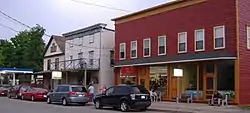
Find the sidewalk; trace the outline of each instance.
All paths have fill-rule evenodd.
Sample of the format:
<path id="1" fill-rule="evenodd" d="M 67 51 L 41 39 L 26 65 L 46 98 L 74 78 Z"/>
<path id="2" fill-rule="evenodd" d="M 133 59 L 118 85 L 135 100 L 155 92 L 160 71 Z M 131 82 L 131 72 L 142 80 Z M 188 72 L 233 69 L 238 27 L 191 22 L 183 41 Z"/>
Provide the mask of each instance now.
<path id="1" fill-rule="evenodd" d="M 194 103 L 190 104 L 184 103 L 180 103 L 178 104 L 174 102 L 153 102 L 149 110 L 156 111 L 172 112 L 183 113 L 250 113 L 250 112 L 246 111 L 240 109 L 235 106 L 219 106 L 221 107 L 215 106 L 209 106 L 206 104 L 200 104 Z"/>

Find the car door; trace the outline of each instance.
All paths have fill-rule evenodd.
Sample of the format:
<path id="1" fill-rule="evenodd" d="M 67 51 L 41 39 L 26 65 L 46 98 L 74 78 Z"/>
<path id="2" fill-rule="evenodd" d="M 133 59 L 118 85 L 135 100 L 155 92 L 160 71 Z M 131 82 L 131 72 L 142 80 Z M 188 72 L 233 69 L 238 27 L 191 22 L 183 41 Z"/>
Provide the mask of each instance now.
<path id="1" fill-rule="evenodd" d="M 34 88 L 30 88 L 25 92 L 23 94 L 24 99 L 31 99 L 31 93 L 33 89 Z"/>
<path id="2" fill-rule="evenodd" d="M 67 95 L 69 91 L 69 86 L 59 86 L 58 88 L 58 92 L 56 92 L 56 101 L 58 102 L 62 102 L 62 98 L 65 97 L 67 97 Z"/>
<path id="3" fill-rule="evenodd" d="M 59 87 L 55 87 L 50 93 L 49 91 L 49 95 L 47 96 L 49 96 L 51 101 L 54 102 L 56 101 L 56 95 L 58 88 Z"/>
<path id="4" fill-rule="evenodd" d="M 111 97 L 112 98 L 115 87 L 111 87 L 107 89 L 105 95 L 101 98 L 103 99 L 101 99 L 103 104 L 106 105 L 110 105 L 113 103 L 109 101 L 112 101 Z"/>
<path id="5" fill-rule="evenodd" d="M 121 98 L 126 96 L 130 94 L 131 91 L 130 91 L 129 87 L 125 86 L 118 86 L 114 91 L 114 93 L 112 97 L 112 103 L 115 105 L 119 105 L 120 101 Z"/>

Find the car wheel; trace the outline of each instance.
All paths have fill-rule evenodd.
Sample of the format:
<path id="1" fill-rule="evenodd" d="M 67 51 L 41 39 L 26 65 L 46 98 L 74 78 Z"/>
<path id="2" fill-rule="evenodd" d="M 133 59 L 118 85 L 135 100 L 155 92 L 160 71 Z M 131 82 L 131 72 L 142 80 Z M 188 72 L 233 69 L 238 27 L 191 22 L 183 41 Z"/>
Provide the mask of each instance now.
<path id="1" fill-rule="evenodd" d="M 62 100 L 62 104 L 63 106 L 67 106 L 68 104 L 67 100 L 64 98 Z"/>
<path id="2" fill-rule="evenodd" d="M 129 111 L 129 106 L 126 101 L 122 101 L 120 105 L 120 108 L 122 112 L 126 112 Z"/>
<path id="3" fill-rule="evenodd" d="M 51 104 L 51 102 L 50 97 L 47 97 L 47 104 Z"/>
<path id="4" fill-rule="evenodd" d="M 35 100 L 33 95 L 32 97 L 31 95 L 31 101 L 34 101 Z"/>
<path id="5" fill-rule="evenodd" d="M 100 100 L 96 100 L 95 103 L 95 108 L 98 109 L 102 109 L 103 107 L 103 106 Z"/>
<path id="6" fill-rule="evenodd" d="M 22 100 L 24 100 L 24 96 L 22 94 L 21 99 Z"/>

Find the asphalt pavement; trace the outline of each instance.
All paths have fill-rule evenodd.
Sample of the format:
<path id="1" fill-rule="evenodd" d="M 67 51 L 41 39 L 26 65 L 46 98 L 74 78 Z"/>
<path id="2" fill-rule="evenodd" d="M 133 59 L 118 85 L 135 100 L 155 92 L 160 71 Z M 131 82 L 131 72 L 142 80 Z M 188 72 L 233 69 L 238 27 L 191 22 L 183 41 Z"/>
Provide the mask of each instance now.
<path id="1" fill-rule="evenodd" d="M 93 107 L 94 106 L 88 105 L 84 106 L 78 105 L 68 106 L 64 106 L 57 104 L 48 104 L 45 102 L 37 102 L 27 101 L 15 99 L 9 99 L 5 97 L 0 97 L 0 113 L 118 113 L 121 111 L 113 110 L 109 108 L 98 110 Z M 169 113 L 171 112 L 163 111 L 158 111 L 148 110 L 150 111 L 146 111 L 142 112 L 142 113 L 146 112 L 147 113 Z M 135 111 L 133 112 L 130 113 L 141 113 Z"/>

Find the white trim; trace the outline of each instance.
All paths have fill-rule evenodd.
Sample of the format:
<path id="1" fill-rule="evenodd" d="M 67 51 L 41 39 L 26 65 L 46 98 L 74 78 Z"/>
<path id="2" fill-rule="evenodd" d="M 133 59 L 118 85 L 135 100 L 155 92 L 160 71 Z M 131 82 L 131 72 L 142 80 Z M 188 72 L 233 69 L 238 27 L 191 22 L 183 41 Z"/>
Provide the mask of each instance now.
<path id="1" fill-rule="evenodd" d="M 186 53 L 187 51 L 187 32 L 181 32 L 179 33 L 178 34 L 178 40 L 177 45 L 178 43 L 177 47 L 178 45 L 178 53 Z M 185 51 L 179 51 L 179 47 L 180 41 L 179 43 L 180 39 L 180 35 L 181 35 L 184 34 L 185 36 Z M 184 43 L 183 41 L 182 43 Z"/>
<path id="2" fill-rule="evenodd" d="M 214 49 L 216 49 L 224 49 L 225 47 L 225 26 L 224 25 L 222 26 L 215 26 L 213 30 L 213 35 Z M 216 48 L 215 45 L 215 39 L 220 37 L 215 37 L 215 29 L 217 29 L 218 28 L 223 28 L 223 47 L 218 47 Z"/>
<path id="3" fill-rule="evenodd" d="M 234 60 L 237 58 L 235 57 L 218 57 L 216 58 L 212 58 L 198 59 L 186 60 L 172 61 L 160 62 L 146 63 L 137 64 L 125 65 L 118 65 L 113 67 L 116 67 L 131 66 L 136 66 L 151 65 L 165 64 L 174 63 L 189 62 L 202 61 L 217 60 Z"/>
<path id="4" fill-rule="evenodd" d="M 130 58 L 135 59 L 133 58 L 137 58 L 137 41 L 131 41 L 130 44 Z M 132 57 L 132 43 L 135 43 L 135 50 L 136 52 L 135 57 Z"/>
<path id="5" fill-rule="evenodd" d="M 250 41 L 249 43 L 250 39 L 250 35 L 249 37 L 250 31 L 250 25 L 249 27 L 248 25 L 246 30 L 247 30 L 246 34 L 247 32 L 246 38 L 247 42 L 246 40 L 247 44 L 247 49 L 250 49 L 250 43 L 249 45 Z"/>
<path id="6" fill-rule="evenodd" d="M 119 50 L 119 60 L 123 60 L 126 59 L 126 43 L 120 43 Z M 121 58 L 121 53 L 120 55 L 121 51 L 121 45 L 124 45 L 124 58 Z"/>
<path id="7" fill-rule="evenodd" d="M 195 31 L 195 35 L 194 44 L 195 46 L 194 45 L 195 49 L 196 53 L 197 52 L 206 50 L 205 49 L 205 29 L 198 29 L 196 30 Z M 198 49 L 197 51 L 196 46 L 197 48 L 197 43 L 195 42 L 200 41 L 202 40 L 197 40 L 197 32 L 198 32 L 201 31 L 203 32 L 203 41 L 202 39 L 203 43 L 203 49 Z"/>
<path id="8" fill-rule="evenodd" d="M 151 39 L 149 38 L 145 38 L 147 39 L 143 39 L 143 57 L 150 57 L 151 55 Z M 145 41 L 149 41 L 149 55 L 145 55 L 145 50 L 144 52 L 145 46 Z"/>
<path id="9" fill-rule="evenodd" d="M 166 36 L 164 35 L 160 36 L 158 36 L 158 47 L 157 45 L 158 49 L 158 56 L 165 55 L 166 55 Z M 160 38 L 164 38 L 164 47 L 165 45 L 164 49 L 164 53 L 160 54 L 159 53 L 159 40 Z"/>

